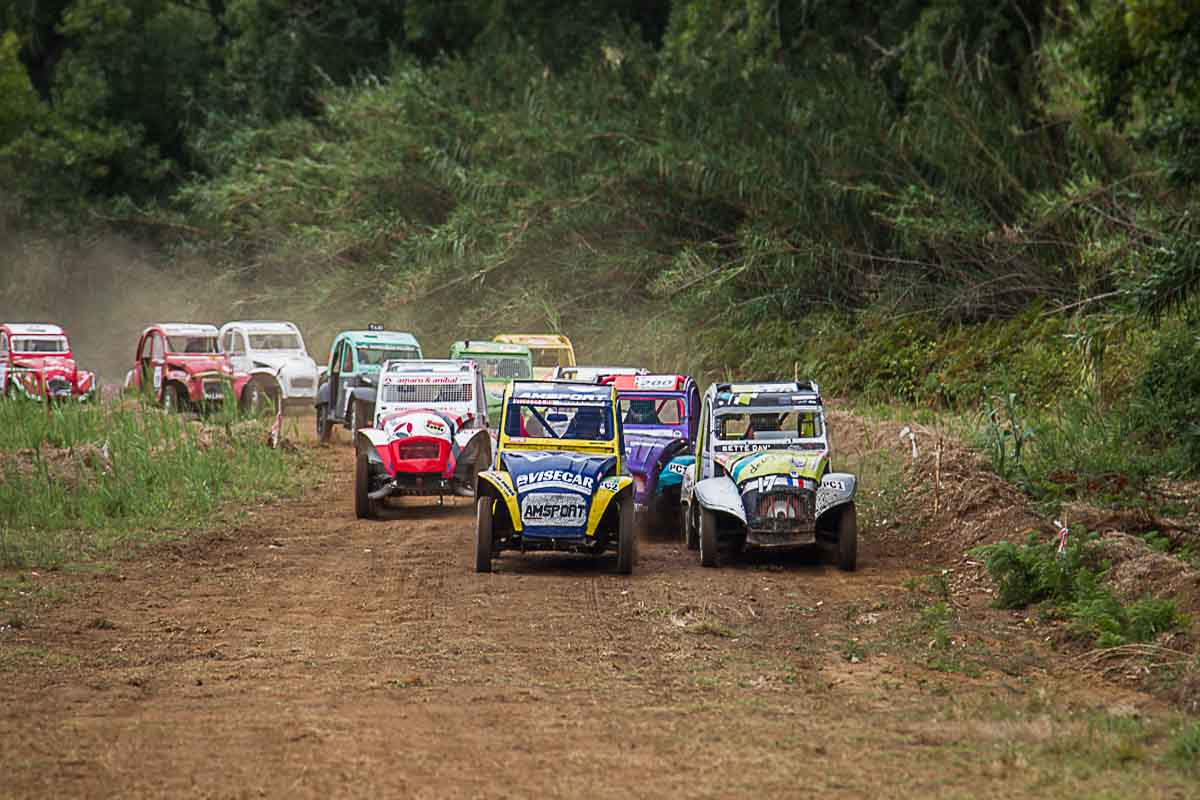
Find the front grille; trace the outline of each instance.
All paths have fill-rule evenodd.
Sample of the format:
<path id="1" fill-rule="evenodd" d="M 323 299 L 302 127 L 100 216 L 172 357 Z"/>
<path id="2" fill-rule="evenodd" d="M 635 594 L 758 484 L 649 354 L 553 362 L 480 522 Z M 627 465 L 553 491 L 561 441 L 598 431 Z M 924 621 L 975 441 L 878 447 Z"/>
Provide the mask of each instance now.
<path id="1" fill-rule="evenodd" d="M 223 385 L 220 380 L 215 379 L 213 380 L 204 380 L 202 383 L 202 388 L 205 399 L 212 400 L 220 400 L 224 398 Z"/>
<path id="2" fill-rule="evenodd" d="M 440 455 L 440 447 L 436 442 L 422 441 L 402 443 L 397 446 L 397 458 L 405 460 L 428 459 L 437 459 Z"/>
<path id="3" fill-rule="evenodd" d="M 312 388 L 314 384 L 314 379 L 310 376 L 298 376 L 291 379 L 290 383 L 293 388 L 303 388 L 305 389 Z"/>
<path id="4" fill-rule="evenodd" d="M 763 531 L 794 531 L 813 527 L 815 516 L 814 511 L 815 493 L 809 490 L 776 491 L 760 494 L 753 498 L 749 508 L 749 524 L 752 529 Z"/>
<path id="5" fill-rule="evenodd" d="M 432 404 L 449 403 L 472 403 L 472 385 L 459 383 L 461 384 L 420 384 L 388 385 L 383 387 L 381 403 L 390 403 L 415 404 L 422 403 Z"/>

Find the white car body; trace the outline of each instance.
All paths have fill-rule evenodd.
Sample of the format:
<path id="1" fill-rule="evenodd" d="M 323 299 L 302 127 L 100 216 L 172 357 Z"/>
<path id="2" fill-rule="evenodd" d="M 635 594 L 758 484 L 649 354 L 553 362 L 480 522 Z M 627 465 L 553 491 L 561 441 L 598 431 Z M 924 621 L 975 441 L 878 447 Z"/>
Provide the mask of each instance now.
<path id="1" fill-rule="evenodd" d="M 316 363 L 308 354 L 300 331 L 293 323 L 281 321 L 232 321 L 222 326 L 219 333 L 220 346 L 229 358 L 235 371 L 251 375 L 251 380 L 242 394 L 244 404 L 255 402 L 257 390 L 264 392 L 273 399 L 278 398 L 282 409 L 290 411 L 312 408 L 316 396 L 318 384 L 318 371 Z"/>

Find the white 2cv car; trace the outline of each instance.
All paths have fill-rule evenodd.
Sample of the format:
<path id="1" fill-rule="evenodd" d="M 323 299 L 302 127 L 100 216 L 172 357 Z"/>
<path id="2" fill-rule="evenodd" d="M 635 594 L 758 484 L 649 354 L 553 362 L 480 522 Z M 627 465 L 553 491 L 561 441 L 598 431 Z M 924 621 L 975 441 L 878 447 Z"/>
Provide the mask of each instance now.
<path id="1" fill-rule="evenodd" d="M 686 470 L 681 498 L 684 541 L 690 549 L 699 548 L 702 566 L 718 566 L 719 553 L 749 549 L 794 549 L 821 544 L 832 546 L 840 569 L 855 570 L 857 559 L 856 476 L 831 470 L 830 451 L 821 398 L 816 383 L 805 381 L 749 384 L 713 383 L 704 396 L 697 439 L 697 462 Z"/>
<path id="2" fill-rule="evenodd" d="M 473 361 L 443 360 L 388 360 L 381 369 L 373 423 L 370 428 L 360 428 L 355 435 L 356 460 L 355 507 L 357 518 L 374 518 L 379 504 L 392 496 L 474 496 L 477 475 L 491 466 L 493 448 L 487 414 L 487 396 L 478 367 Z"/>
<path id="3" fill-rule="evenodd" d="M 220 345 L 236 372 L 248 374 L 250 378 L 241 394 L 240 403 L 243 410 L 258 412 L 268 407 L 289 411 L 305 410 L 312 406 L 317 391 L 318 371 L 315 362 L 307 352 L 300 331 L 293 323 L 276 321 L 235 321 L 224 324 L 219 332 Z"/>

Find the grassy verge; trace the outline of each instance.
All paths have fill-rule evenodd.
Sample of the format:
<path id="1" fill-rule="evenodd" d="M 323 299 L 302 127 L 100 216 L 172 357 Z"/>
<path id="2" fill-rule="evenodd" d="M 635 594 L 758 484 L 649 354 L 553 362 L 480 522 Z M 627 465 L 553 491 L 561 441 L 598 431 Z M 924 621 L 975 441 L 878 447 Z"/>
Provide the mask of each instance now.
<path id="1" fill-rule="evenodd" d="M 1107 566 L 1099 561 L 1089 540 L 1071 543 L 1060 555 L 1053 544 L 1038 541 L 1034 534 L 1027 543 L 1020 545 L 1002 542 L 977 549 L 974 554 L 984 559 L 989 572 L 998 583 L 997 607 L 1016 609 L 1038 604 L 1046 614 L 1068 620 L 1072 634 L 1102 647 L 1112 647 L 1134 642 L 1148 642 L 1163 632 L 1191 624 L 1173 601 L 1146 597 L 1129 604 L 1122 603 L 1112 591 L 1102 586 Z"/>
<path id="2" fill-rule="evenodd" d="M 112 405 L 63 405 L 50 408 L 27 402 L 0 403 L 0 567 L 50 566 L 100 556 L 119 543 L 155 532 L 202 524 L 224 503 L 253 501 L 286 491 L 295 485 L 298 463 L 285 452 L 265 446 L 264 425 L 254 422 L 200 422 L 150 409 Z"/>

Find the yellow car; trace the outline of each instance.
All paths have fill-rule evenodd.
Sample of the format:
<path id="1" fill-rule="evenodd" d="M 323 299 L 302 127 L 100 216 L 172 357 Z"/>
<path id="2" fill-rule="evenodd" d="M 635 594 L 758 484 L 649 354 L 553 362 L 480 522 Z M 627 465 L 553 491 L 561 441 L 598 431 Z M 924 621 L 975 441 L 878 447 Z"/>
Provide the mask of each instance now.
<path id="1" fill-rule="evenodd" d="M 565 336 L 558 334 L 502 334 L 494 337 L 494 341 L 526 345 L 530 349 L 533 360 L 533 375 L 535 379 L 544 380 L 553 378 L 556 367 L 576 367 L 575 355 L 571 341 Z"/>
<path id="2" fill-rule="evenodd" d="M 492 560 L 501 550 L 554 550 L 598 555 L 616 549 L 618 573 L 630 574 L 635 558 L 633 481 L 625 465 L 623 432 L 614 386 L 558 382 L 514 381 L 506 391 L 494 469 L 480 473 L 476 484 L 477 514 L 475 562 L 476 572 L 491 572 Z"/>

